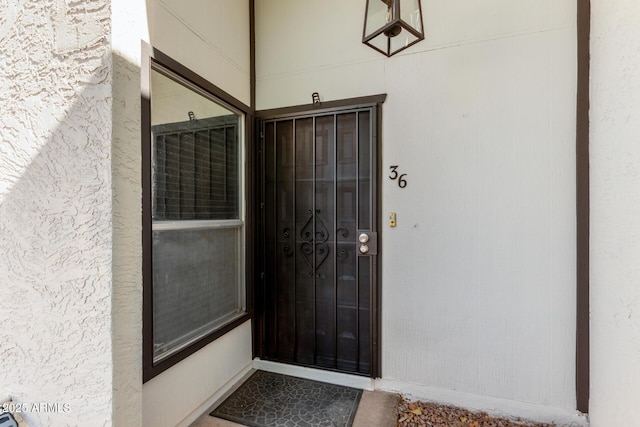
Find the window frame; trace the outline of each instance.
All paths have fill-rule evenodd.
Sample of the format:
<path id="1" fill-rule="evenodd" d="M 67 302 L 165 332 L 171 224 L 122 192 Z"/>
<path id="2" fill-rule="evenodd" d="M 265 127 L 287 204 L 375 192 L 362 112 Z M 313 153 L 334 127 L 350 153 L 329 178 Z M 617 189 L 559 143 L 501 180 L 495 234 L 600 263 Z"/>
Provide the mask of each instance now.
<path id="1" fill-rule="evenodd" d="M 253 175 L 252 170 L 253 162 L 252 147 L 253 123 L 253 112 L 251 108 L 170 57 L 142 41 L 141 94 L 142 190 L 142 242 L 143 268 L 142 272 L 143 284 L 143 383 L 158 375 L 220 337 L 253 318 L 253 268 L 250 260 L 252 252 L 253 203 L 254 197 L 252 191 Z M 242 225 L 240 249 L 241 253 L 240 270 L 244 285 L 242 290 L 245 312 L 240 316 L 199 338 L 172 354 L 154 362 L 153 305 L 153 232 L 158 230 L 158 224 L 153 225 L 152 214 L 153 205 L 152 194 L 152 173 L 153 151 L 151 125 L 151 71 L 159 69 L 169 72 L 180 79 L 185 86 L 210 98 L 218 100 L 228 108 L 240 114 L 239 129 L 240 156 L 239 163 L 239 183 L 240 187 L 239 214 Z M 183 226 L 187 229 L 207 224 L 207 228 L 215 222 L 221 225 L 226 225 L 220 220 L 191 221 L 187 220 Z M 167 223 L 168 228 L 182 228 L 182 226 Z"/>

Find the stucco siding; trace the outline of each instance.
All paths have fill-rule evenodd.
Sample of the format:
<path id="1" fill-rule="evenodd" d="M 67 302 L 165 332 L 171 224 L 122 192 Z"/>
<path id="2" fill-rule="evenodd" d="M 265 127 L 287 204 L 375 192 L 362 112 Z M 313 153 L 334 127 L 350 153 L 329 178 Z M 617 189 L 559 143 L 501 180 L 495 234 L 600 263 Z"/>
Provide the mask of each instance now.
<path id="1" fill-rule="evenodd" d="M 529 0 L 517 1 L 423 0 L 426 40 L 389 59 L 360 43 L 364 2 L 274 0 L 256 1 L 257 109 L 310 103 L 314 91 L 325 101 L 387 92 L 382 125 L 382 379 L 375 383 L 426 398 L 534 417 L 585 420 L 575 416 L 575 158 L 576 0 Z M 141 376 L 142 288 L 140 113 L 141 40 L 153 45 L 248 105 L 250 101 L 249 4 L 239 0 L 13 0 L 0 3 L 0 282 L 0 398 L 10 395 L 17 404 L 50 406 L 22 414 L 31 427 L 76 425 L 95 426 L 186 425 L 250 368 L 251 324 L 246 323 L 142 386 Z M 640 393 L 640 325 L 637 314 L 640 244 L 639 147 L 640 59 L 640 11 L 635 0 L 591 0 L 591 380 L 590 420 L 592 426 L 637 425 L 634 413 Z M 389 165 L 397 165 L 409 183 L 404 190 L 386 178 Z M 390 229 L 384 220 L 389 211 L 397 212 L 398 227 Z"/>
<path id="2" fill-rule="evenodd" d="M 140 91 L 141 41 L 150 43 L 248 104 L 249 100 L 249 2 L 188 3 L 164 0 L 44 1 L 19 0 L 1 4 L 0 30 L 3 114 L 0 123 L 0 229 L 3 237 L 0 248 L 1 311 L 0 396 L 11 396 L 17 403 L 68 403 L 69 412 L 25 414 L 32 426 L 64 425 L 142 425 L 144 421 L 141 355 L 142 342 L 141 145 Z M 197 374 L 210 369 L 212 353 L 230 352 L 241 366 L 231 365 L 208 386 L 194 389 L 179 411 L 172 411 L 164 421 L 172 425 L 210 400 L 218 388 L 247 368 L 251 354 L 250 326 L 230 334 L 237 338 L 214 342 L 191 360 L 190 368 Z M 165 408 L 174 395 L 162 390 L 154 394 L 155 404 Z"/>
<path id="3" fill-rule="evenodd" d="M 293 0 L 257 2 L 256 44 L 257 104 L 260 109 L 310 103 L 312 92 L 319 92 L 322 101 L 384 93 L 388 95 L 382 109 L 382 248 L 382 384 L 409 385 L 430 397 L 431 390 L 455 391 L 460 393 L 528 403 L 571 413 L 575 410 L 576 221 L 575 188 L 576 9 L 575 0 L 514 2 L 509 0 L 487 2 L 430 0 L 422 1 L 426 39 L 390 59 L 361 44 L 364 2 L 300 2 Z M 408 185 L 404 190 L 388 178 L 391 164 L 407 175 Z M 388 227 L 387 213 L 397 212 L 397 228 Z"/>
<path id="4" fill-rule="evenodd" d="M 636 414 L 640 392 L 640 282 L 640 112 L 640 32 L 640 5 L 634 0 L 592 0 L 591 55 L 590 164 L 591 192 L 591 392 L 590 407 L 591 425 L 595 427 L 618 426 L 636 426 L 640 423 Z"/>
<path id="5" fill-rule="evenodd" d="M 111 41 L 113 72 L 112 164 L 113 206 L 113 299 L 112 322 L 114 371 L 113 376 L 113 426 L 142 426 L 142 286 L 141 205 L 142 194 L 141 175 L 141 129 L 140 76 L 141 40 L 148 40 L 148 29 L 145 3 L 141 1 L 123 0 L 111 0 L 113 37 Z"/>
<path id="6" fill-rule="evenodd" d="M 30 405 L 44 403 L 65 405 L 55 410 L 22 414 L 32 426 L 90 425 L 95 426 L 111 425 L 113 368 L 111 327 L 112 293 L 112 191 L 111 168 L 112 67 L 110 53 L 110 2 L 106 0 L 71 2 L 60 0 L 19 0 L 3 3 L 0 9 L 0 43 L 2 55 L 0 62 L 0 94 L 3 113 L 0 117 L 0 285 L 0 394 L 12 396 L 14 402 Z"/>

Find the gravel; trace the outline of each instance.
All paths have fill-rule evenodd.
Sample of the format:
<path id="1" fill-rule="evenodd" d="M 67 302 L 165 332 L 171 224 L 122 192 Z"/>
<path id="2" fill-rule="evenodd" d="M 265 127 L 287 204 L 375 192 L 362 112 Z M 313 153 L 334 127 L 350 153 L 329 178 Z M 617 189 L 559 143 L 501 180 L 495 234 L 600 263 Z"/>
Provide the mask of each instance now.
<path id="1" fill-rule="evenodd" d="M 461 408 L 425 402 L 415 402 L 409 401 L 403 398 L 399 403 L 397 412 L 398 418 L 397 427 L 508 427 L 555 427 L 554 424 L 533 423 L 520 420 L 512 420 L 492 417 L 485 413 L 481 412 L 473 412 Z"/>

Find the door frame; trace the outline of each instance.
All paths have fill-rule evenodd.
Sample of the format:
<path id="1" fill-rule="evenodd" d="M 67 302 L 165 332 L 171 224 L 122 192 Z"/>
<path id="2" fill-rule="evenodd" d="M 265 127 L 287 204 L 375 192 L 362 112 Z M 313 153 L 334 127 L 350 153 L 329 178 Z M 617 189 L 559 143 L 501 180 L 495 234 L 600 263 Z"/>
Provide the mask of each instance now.
<path id="1" fill-rule="evenodd" d="M 254 158 L 257 160 L 262 158 L 262 122 L 267 120 L 345 111 L 358 108 L 372 108 L 375 115 L 375 124 L 372 136 L 375 148 L 374 163 L 376 172 L 375 187 L 372 196 L 372 203 L 375 214 L 375 223 L 378 235 L 378 254 L 373 259 L 375 276 L 372 280 L 371 307 L 371 378 L 377 378 L 381 376 L 381 276 L 382 214 L 381 210 L 382 166 L 381 144 L 382 126 L 382 105 L 386 98 L 386 94 L 368 96 L 265 110 L 255 112 L 255 131 Z M 252 348 L 253 358 L 263 358 L 265 351 L 264 347 L 265 329 L 265 260 L 263 254 L 264 237 L 262 231 L 264 225 L 263 206 L 264 194 L 262 165 L 260 161 L 255 161 L 255 169 L 254 188 L 260 193 L 255 195 L 259 198 L 254 214 L 256 218 L 254 232 L 255 239 L 254 254 L 255 276 L 253 293 L 254 311 L 252 334 Z M 319 366 L 315 369 L 324 369 Z"/>

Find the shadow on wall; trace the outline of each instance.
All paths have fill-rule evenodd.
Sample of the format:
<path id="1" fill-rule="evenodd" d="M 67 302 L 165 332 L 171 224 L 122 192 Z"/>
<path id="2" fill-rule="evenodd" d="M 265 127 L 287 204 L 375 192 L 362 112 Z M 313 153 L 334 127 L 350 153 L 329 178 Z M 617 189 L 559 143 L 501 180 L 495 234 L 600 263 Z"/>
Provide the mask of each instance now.
<path id="1" fill-rule="evenodd" d="M 111 54 L 114 73 L 113 86 L 113 109 L 112 160 L 113 258 L 112 277 L 113 283 L 112 306 L 113 357 L 114 368 L 113 373 L 113 426 L 142 426 L 142 213 L 141 126 L 140 67 L 117 54 Z"/>
<path id="2" fill-rule="evenodd" d="M 110 53 L 108 37 L 104 34 L 86 45 L 61 51 L 54 41 L 38 46 L 36 37 L 23 48 L 16 30 L 0 35 L 0 44 L 9 54 L 0 69 L 2 75 L 4 115 L 0 119 L 0 260 L 0 358 L 3 362 L 0 372 L 0 395 L 9 396 L 26 411 L 23 416 L 30 426 L 77 425 L 141 425 L 141 303 L 140 68 L 125 59 Z M 41 14 L 42 10 L 23 12 Z"/>

